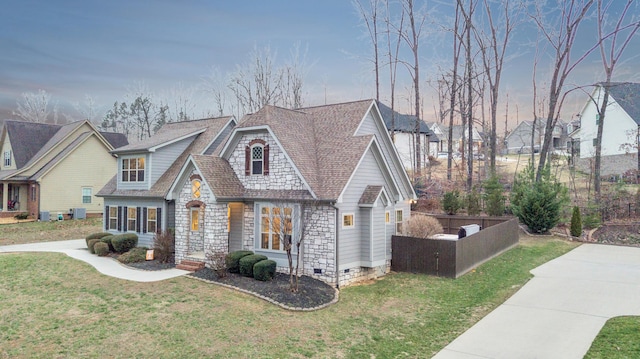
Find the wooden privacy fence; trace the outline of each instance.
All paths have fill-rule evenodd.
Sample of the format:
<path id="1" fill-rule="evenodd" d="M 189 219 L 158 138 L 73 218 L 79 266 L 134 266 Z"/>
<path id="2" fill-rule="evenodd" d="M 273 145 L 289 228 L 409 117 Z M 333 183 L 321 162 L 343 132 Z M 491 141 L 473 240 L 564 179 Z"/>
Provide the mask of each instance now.
<path id="1" fill-rule="evenodd" d="M 392 236 L 392 257 L 391 270 L 396 271 L 428 274 L 452 278 L 457 278 L 486 261 L 518 244 L 518 218 L 510 218 L 505 223 L 493 224 L 487 228 L 483 226 L 481 231 L 466 237 L 455 240 L 435 239 L 428 239 L 400 236 Z"/>
<path id="2" fill-rule="evenodd" d="M 462 226 L 473 224 L 479 224 L 482 230 L 508 221 L 515 217 L 495 217 L 479 216 L 445 215 L 428 215 L 435 218 L 439 221 L 443 228 L 443 233 L 450 234 L 458 234 L 458 229 Z"/>

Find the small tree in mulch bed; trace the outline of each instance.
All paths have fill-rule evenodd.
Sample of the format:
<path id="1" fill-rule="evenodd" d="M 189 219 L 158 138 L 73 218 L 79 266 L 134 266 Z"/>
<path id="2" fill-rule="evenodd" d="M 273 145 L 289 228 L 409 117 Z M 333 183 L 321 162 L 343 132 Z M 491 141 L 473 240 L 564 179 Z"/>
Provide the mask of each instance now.
<path id="1" fill-rule="evenodd" d="M 174 262 L 175 248 L 175 237 L 173 231 L 169 230 L 154 234 L 154 256 L 159 262 L 164 263 Z"/>
<path id="2" fill-rule="evenodd" d="M 207 252 L 206 257 L 209 264 L 211 268 L 216 274 L 218 278 L 226 277 L 227 273 L 226 255 L 222 252 Z"/>
<path id="3" fill-rule="evenodd" d="M 574 206 L 571 220 L 570 231 L 571 236 L 576 237 L 580 237 L 582 234 L 582 223 L 580 210 L 578 206 Z"/>

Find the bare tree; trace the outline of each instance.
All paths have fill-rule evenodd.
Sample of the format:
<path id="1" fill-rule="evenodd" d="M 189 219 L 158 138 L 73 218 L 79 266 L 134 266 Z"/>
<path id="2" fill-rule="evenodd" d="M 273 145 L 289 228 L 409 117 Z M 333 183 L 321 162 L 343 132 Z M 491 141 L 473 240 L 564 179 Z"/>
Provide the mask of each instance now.
<path id="1" fill-rule="evenodd" d="M 609 92 L 612 85 L 611 81 L 615 68 L 627 46 L 640 27 L 640 22 L 634 16 L 629 21 L 627 15 L 634 0 L 627 0 L 627 1 L 610 34 L 605 34 L 605 28 L 609 23 L 607 15 L 614 1 L 610 0 L 604 3 L 604 0 L 597 0 L 597 14 L 599 46 L 602 63 L 604 69 L 605 79 L 601 87 L 604 92 L 602 103 L 598 109 L 598 103 L 595 102 L 599 117 L 595 153 L 594 184 L 594 188 L 596 196 L 596 200 L 600 200 L 601 188 L 601 180 L 600 176 L 602 147 L 601 145 L 606 112 L 609 100 Z M 621 35 L 622 44 L 618 44 L 619 35 Z M 621 33 L 624 29 L 629 31 L 625 34 Z M 640 152 L 638 162 L 640 165 Z"/>
<path id="2" fill-rule="evenodd" d="M 95 98 L 87 94 L 85 94 L 83 103 L 77 102 L 73 103 L 74 108 L 82 117 L 82 119 L 85 119 L 92 123 L 98 120 L 98 106 L 96 103 Z"/>
<path id="3" fill-rule="evenodd" d="M 401 34 L 403 33 L 404 23 L 404 12 L 401 12 L 400 19 L 395 25 L 391 25 L 392 23 L 390 8 L 390 0 L 385 0 L 385 18 L 387 45 L 387 51 L 389 71 L 390 81 L 389 85 L 390 89 L 391 125 L 391 138 L 395 143 L 395 90 L 397 75 L 397 69 L 401 40 Z M 397 30 L 394 35 L 394 40 L 392 43 L 392 27 Z"/>
<path id="4" fill-rule="evenodd" d="M 302 255 L 301 248 L 305 240 L 311 231 L 317 231 L 320 203 L 316 202 L 303 202 L 299 203 L 285 202 L 277 202 L 270 208 L 269 215 L 269 226 L 279 242 L 281 240 L 281 248 L 285 250 L 288 262 L 290 279 L 290 292 L 298 292 L 299 286 L 299 274 L 300 260 Z"/>
<path id="5" fill-rule="evenodd" d="M 291 56 L 290 60 L 286 62 L 281 71 L 283 72 L 282 80 L 282 95 L 284 107 L 296 109 L 303 107 L 303 91 L 306 66 L 306 49 L 301 55 L 300 50 L 300 43 L 296 43 L 291 50 Z"/>
<path id="6" fill-rule="evenodd" d="M 497 110 L 501 77 L 506 51 L 515 24 L 512 20 L 513 7 L 508 0 L 501 0 L 500 4 L 504 11 L 499 19 L 495 19 L 491 9 L 491 3 L 487 0 L 483 0 L 484 8 L 488 24 L 488 29 L 487 33 L 480 31 L 475 31 L 476 39 L 480 48 L 480 52 L 485 76 L 488 83 L 490 100 L 489 105 L 491 126 L 490 128 L 491 132 L 489 138 L 490 143 L 489 148 L 489 155 L 490 161 L 489 165 L 491 173 L 494 173 L 496 164 L 497 135 L 496 131 L 497 125 Z"/>
<path id="7" fill-rule="evenodd" d="M 403 61 L 409 72 L 413 81 L 415 125 L 415 175 L 419 180 L 422 174 L 421 147 L 420 128 L 421 130 L 420 91 L 419 49 L 423 28 L 427 17 L 426 13 L 419 11 L 415 9 L 413 0 L 401 0 L 402 8 L 408 22 L 408 30 L 400 32 L 402 38 L 411 51 L 413 58 L 413 62 Z"/>
<path id="8" fill-rule="evenodd" d="M 565 81 L 574 68 L 586 58 L 595 48 L 595 46 L 586 51 L 576 60 L 571 59 L 571 52 L 577 36 L 579 27 L 593 4 L 595 0 L 558 0 L 558 8 L 552 8 L 536 1 L 534 11 L 529 16 L 537 26 L 540 34 L 552 49 L 552 72 L 549 84 L 549 91 L 547 115 L 545 126 L 544 140 L 540 150 L 540 157 L 536 173 L 536 181 L 539 181 L 543 173 L 553 138 L 553 130 L 557 123 L 565 96 L 563 89 Z"/>
<path id="9" fill-rule="evenodd" d="M 22 93 L 21 99 L 17 101 L 17 107 L 15 111 L 13 111 L 13 115 L 17 116 L 23 120 L 29 122 L 45 123 L 48 119 L 52 112 L 56 111 L 57 104 L 54 103 L 51 107 L 51 95 L 44 90 L 39 89 L 37 93 L 29 92 Z M 54 122 L 57 123 L 56 118 L 54 118 Z"/>
<path id="10" fill-rule="evenodd" d="M 216 107 L 216 111 L 214 116 L 223 116 L 227 110 L 228 106 L 230 105 L 229 100 L 230 96 L 228 87 L 227 86 L 228 80 L 219 68 L 215 67 L 212 67 L 208 75 L 202 79 L 202 88 L 204 92 L 209 93 Z"/>
<path id="11" fill-rule="evenodd" d="M 380 101 L 380 88 L 379 71 L 380 73 L 379 58 L 378 21 L 379 0 L 368 0 L 369 3 L 366 9 L 360 0 L 353 0 L 353 4 L 365 26 L 373 47 L 373 60 L 375 75 L 376 100 Z"/>

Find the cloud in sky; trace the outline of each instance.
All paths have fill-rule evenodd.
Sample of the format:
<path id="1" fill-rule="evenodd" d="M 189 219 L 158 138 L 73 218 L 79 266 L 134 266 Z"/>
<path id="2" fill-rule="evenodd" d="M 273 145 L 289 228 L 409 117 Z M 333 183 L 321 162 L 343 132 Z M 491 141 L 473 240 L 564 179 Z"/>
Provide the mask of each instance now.
<path id="1" fill-rule="evenodd" d="M 101 1 L 64 0 L 59 1 L 8 0 L 4 2 L 0 20 L 0 106 L 7 115 L 21 93 L 44 89 L 62 104 L 81 101 L 87 93 L 107 108 L 115 101 L 123 98 L 127 87 L 136 81 L 145 81 L 154 92 L 163 92 L 178 84 L 197 85 L 213 65 L 223 72 L 232 71 L 237 64 L 246 62 L 248 55 L 255 46 L 269 46 L 278 53 L 278 59 L 286 59 L 293 44 L 298 43 L 307 50 L 307 62 L 310 66 L 306 79 L 307 104 L 313 105 L 324 102 L 350 101 L 375 96 L 372 65 L 367 62 L 371 49 L 356 12 L 349 0 L 300 1 L 200 1 L 178 2 L 166 0 L 127 1 L 123 0 Z M 522 107 L 530 106 L 531 65 L 533 32 L 531 27 L 521 26 L 512 46 L 516 55 L 505 67 L 504 89 L 511 91 L 510 100 L 521 102 Z M 446 66 L 450 50 L 446 34 L 436 32 L 430 24 L 430 33 L 421 44 L 421 56 L 425 82 L 439 66 Z M 426 2 L 435 5 L 441 19 L 451 14 L 451 6 L 446 3 Z M 432 112 L 428 90 L 425 102 L 426 118 Z M 405 98 L 409 81 L 405 76 L 404 83 L 399 86 L 401 94 Z M 397 103 L 408 104 L 408 100 L 400 99 Z M 634 44 L 632 51 L 638 51 L 638 44 Z M 593 77 L 593 71 L 582 71 Z M 520 120 L 528 119 L 521 115 Z"/>

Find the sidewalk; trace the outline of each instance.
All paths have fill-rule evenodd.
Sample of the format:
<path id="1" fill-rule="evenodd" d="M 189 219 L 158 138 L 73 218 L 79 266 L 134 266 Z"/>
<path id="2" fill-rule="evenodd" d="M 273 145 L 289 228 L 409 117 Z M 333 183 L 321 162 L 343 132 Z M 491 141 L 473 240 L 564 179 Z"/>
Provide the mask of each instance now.
<path id="1" fill-rule="evenodd" d="M 100 257 L 88 252 L 84 238 L 77 240 L 46 242 L 14 245 L 0 246 L 0 253 L 21 252 L 57 252 L 64 253 L 71 257 L 85 262 L 93 266 L 101 273 L 110 276 L 122 279 L 139 282 L 150 282 L 159 281 L 183 275 L 190 272 L 177 269 L 172 269 L 157 271 L 147 271 L 129 268 L 123 265 L 115 259 L 108 257 Z"/>
<path id="2" fill-rule="evenodd" d="M 582 358 L 607 320 L 613 317 L 627 315 L 640 315 L 640 248 L 585 244 L 570 252 L 533 270 L 534 278 L 504 303 L 452 342 L 433 358 L 439 359 L 506 358 Z"/>

